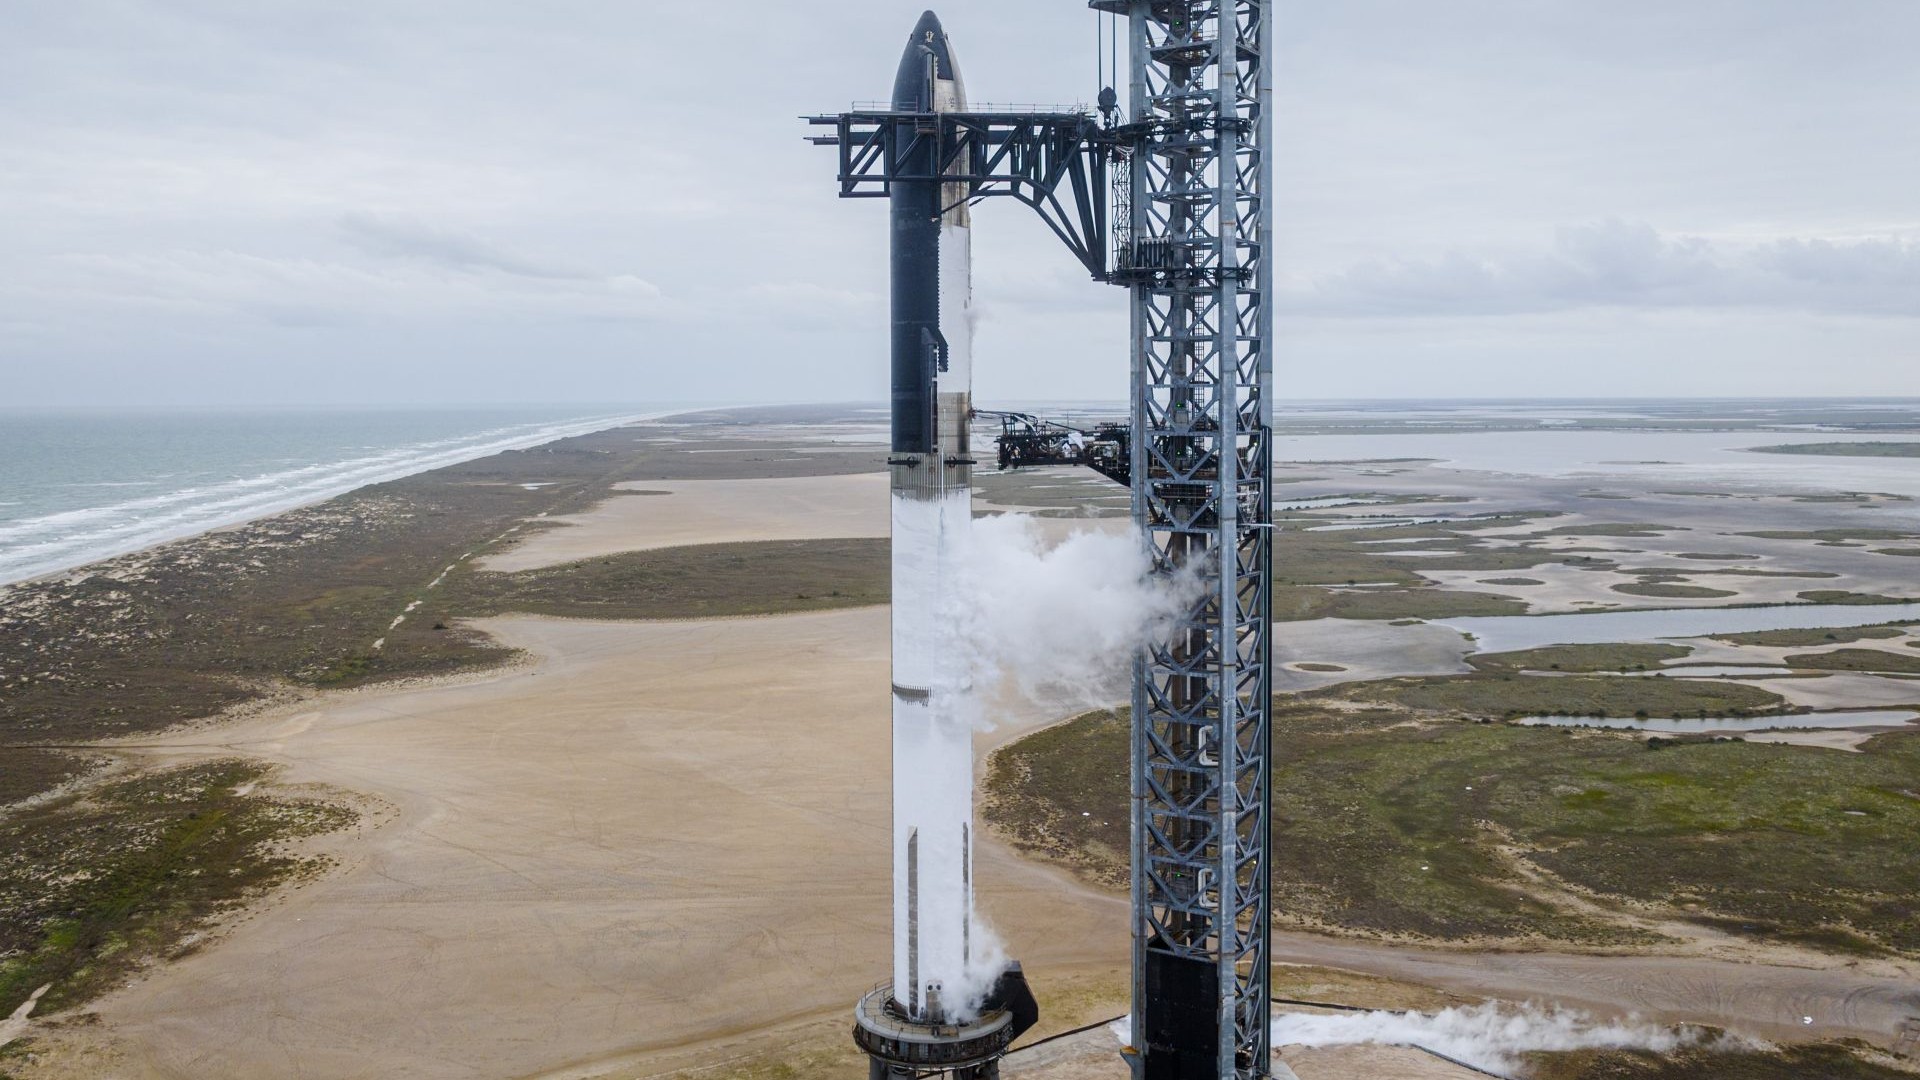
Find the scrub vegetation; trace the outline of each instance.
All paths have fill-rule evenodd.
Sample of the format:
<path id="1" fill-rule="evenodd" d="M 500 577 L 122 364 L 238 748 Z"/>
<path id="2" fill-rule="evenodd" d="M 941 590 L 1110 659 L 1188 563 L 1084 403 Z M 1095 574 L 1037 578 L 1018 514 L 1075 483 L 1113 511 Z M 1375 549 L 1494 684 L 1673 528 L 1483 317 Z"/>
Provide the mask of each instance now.
<path id="1" fill-rule="evenodd" d="M 105 783 L 88 792 L 60 797 L 0 819 L 0 1016 L 12 1011 L 39 986 L 51 985 L 39 1007 L 48 1013 L 86 1001 L 147 961 L 180 953 L 190 935 L 251 896 L 324 868 L 324 860 L 291 852 L 288 841 L 349 827 L 358 817 L 353 811 L 326 803 L 253 793 L 253 786 L 267 777 L 267 765 L 224 759 L 184 766 Z"/>
<path id="2" fill-rule="evenodd" d="M 1777 454 L 1859 457 L 1900 458 L 1920 458 L 1920 442 L 1892 442 L 1864 441 L 1860 442 L 1839 442 L 1779 445 L 1751 448 L 1751 452 Z"/>
<path id="3" fill-rule="evenodd" d="M 626 553 L 511 574 L 468 572 L 454 588 L 457 609 L 469 614 L 520 613 L 607 619 L 669 619 L 791 613 L 887 603 L 890 590 L 889 542 L 884 539 L 833 539 L 688 546 Z"/>
<path id="4" fill-rule="evenodd" d="M 1905 632 L 1904 624 L 1840 628 L 1786 629 L 1716 635 L 1711 639 L 1737 645 L 1771 647 L 1806 647 L 1871 640 L 1887 640 L 1901 638 Z"/>
<path id="5" fill-rule="evenodd" d="M 1875 737 L 1858 754 L 1707 738 L 1646 740 L 1622 733 L 1466 722 L 1408 707 L 1362 707 L 1296 699 L 1278 709 L 1275 722 L 1284 752 L 1276 763 L 1274 825 L 1276 910 L 1285 925 L 1389 938 L 1516 943 L 1533 940 L 1608 946 L 1656 942 L 1645 917 L 1694 922 L 1725 932 L 1853 955 L 1920 955 L 1920 867 L 1910 856 L 1910 838 L 1920 826 L 1920 736 L 1902 733 Z M 1006 746 L 993 757 L 985 784 L 984 814 L 1013 844 L 1067 864 L 1108 887 L 1123 888 L 1128 846 L 1125 715 L 1102 710 Z"/>
<path id="6" fill-rule="evenodd" d="M 40 794 L 83 776 L 104 763 L 105 759 L 100 756 L 61 750 L 17 746 L 0 753 L 0 807 Z"/>
<path id="7" fill-rule="evenodd" d="M 1699 586 L 1659 581 L 1639 581 L 1613 585 L 1612 591 L 1623 594 L 1648 597 L 1682 599 L 1698 599 L 1723 598 L 1737 595 L 1736 592 Z"/>
<path id="8" fill-rule="evenodd" d="M 1830 545 L 1835 545 L 1871 541 L 1894 541 L 1920 539 L 1920 534 L 1904 531 L 1870 528 L 1845 528 L 1805 531 L 1788 531 L 1774 530 L 1747 532 L 1739 535 L 1765 539 L 1796 540 L 1807 540 Z"/>
<path id="9" fill-rule="evenodd" d="M 1738 717 L 1782 711 L 1786 703 L 1779 695 L 1754 684 L 1706 680 L 1629 677 L 1596 674 L 1526 675 L 1486 672 L 1472 675 L 1401 678 L 1337 686 L 1313 692 L 1312 697 L 1447 713 L 1464 718 L 1517 718 L 1551 715 L 1594 717 Z"/>
<path id="10" fill-rule="evenodd" d="M 1855 648 L 1818 653 L 1801 654 L 1786 656 L 1785 663 L 1790 667 L 1838 671 L 1890 673 L 1920 675 L 1920 656 L 1896 653 L 1877 649 Z M 1915 698 L 1920 701 L 1920 689 L 1916 689 Z"/>
<path id="11" fill-rule="evenodd" d="M 1911 598 L 1896 597 L 1877 594 L 1866 594 L 1843 590 L 1814 590 L 1797 593 L 1799 599 L 1810 603 L 1864 606 L 1869 605 L 1902 604 L 1914 602 Z"/>
<path id="12" fill-rule="evenodd" d="M 1665 662 L 1685 659 L 1693 650 L 1685 645 L 1650 644 L 1601 644 L 1557 646 L 1510 652 L 1477 654 L 1466 658 L 1469 665 L 1481 671 L 1512 674 L 1524 671 L 1613 672 L 1642 671 L 1659 668 Z"/>

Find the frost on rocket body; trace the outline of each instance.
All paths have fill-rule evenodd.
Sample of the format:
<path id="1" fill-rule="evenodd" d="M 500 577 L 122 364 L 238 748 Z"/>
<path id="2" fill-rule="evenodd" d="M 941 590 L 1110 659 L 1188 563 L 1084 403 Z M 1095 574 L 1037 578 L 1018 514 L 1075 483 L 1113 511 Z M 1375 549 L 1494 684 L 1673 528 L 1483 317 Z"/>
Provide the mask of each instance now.
<path id="1" fill-rule="evenodd" d="M 1196 589 L 1187 581 L 1153 575 L 1143 542 L 1131 535 L 1083 530 L 1051 543 L 1030 518 L 1012 515 L 974 520 L 967 491 L 937 499 L 895 498 L 893 508 L 895 681 L 928 692 L 926 700 L 894 700 L 894 826 L 896 849 L 912 855 L 895 861 L 895 987 L 938 987 L 943 1006 L 960 1020 L 974 1017 L 1008 960 L 997 938 L 972 912 L 973 732 L 996 724 L 989 704 L 1016 694 L 1061 712 L 1108 704 L 1125 695 L 1126 675 L 1139 647 L 1192 602 Z"/>

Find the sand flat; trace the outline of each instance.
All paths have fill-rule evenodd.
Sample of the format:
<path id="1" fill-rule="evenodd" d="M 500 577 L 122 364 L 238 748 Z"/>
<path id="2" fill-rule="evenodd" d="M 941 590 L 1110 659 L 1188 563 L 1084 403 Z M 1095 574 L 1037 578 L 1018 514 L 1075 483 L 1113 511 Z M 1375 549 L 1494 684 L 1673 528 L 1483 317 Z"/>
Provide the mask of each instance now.
<path id="1" fill-rule="evenodd" d="M 160 757 L 239 752 L 287 764 L 286 782 L 320 782 L 375 794 L 397 806 L 397 817 L 365 840 L 346 869 L 300 891 L 218 944 L 101 1003 L 100 1012 L 143 1077 L 520 1077 L 569 1061 L 618 1058 L 843 1007 L 886 974 L 888 911 L 887 609 L 875 608 L 764 619 L 674 623 L 596 623 L 530 619 L 493 620 L 486 629 L 541 658 L 532 669 L 465 685 L 367 692 L 155 746 Z M 983 845 L 978 865 L 982 907 L 1012 928 L 1013 951 L 1031 963 L 1122 961 L 1125 907 Z"/>
<path id="2" fill-rule="evenodd" d="M 624 552 L 687 545 L 772 540 L 879 537 L 888 535 L 887 475 L 883 473 L 763 479 L 628 482 L 616 486 L 623 491 L 581 514 L 543 519 L 556 527 L 531 532 L 505 550 L 475 562 L 480 569 L 501 572 L 523 571 Z"/>

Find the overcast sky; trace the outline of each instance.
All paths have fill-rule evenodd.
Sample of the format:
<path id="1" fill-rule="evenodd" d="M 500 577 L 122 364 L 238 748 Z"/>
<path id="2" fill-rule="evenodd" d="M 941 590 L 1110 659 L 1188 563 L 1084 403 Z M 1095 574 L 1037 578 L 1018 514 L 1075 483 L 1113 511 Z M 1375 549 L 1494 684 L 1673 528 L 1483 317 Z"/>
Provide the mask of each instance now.
<path id="1" fill-rule="evenodd" d="M 0 404 L 531 402 L 880 399 L 885 395 L 885 205 L 834 199 L 832 152 L 807 146 L 797 116 L 883 96 L 920 3 L 621 0 L 7 0 L 0 4 Z M 1287 397 L 1920 394 L 1920 2 L 1890 0 L 1277 0 L 1279 380 Z M 1092 283 L 1025 208 L 1001 200 L 977 213 L 976 282 L 983 311 L 977 389 L 984 398 L 1118 398 L 1125 390 L 1124 294 Z M 1079 0 L 948 0 L 941 9 L 975 100 L 1071 102 L 1094 97 L 1094 20 Z"/>

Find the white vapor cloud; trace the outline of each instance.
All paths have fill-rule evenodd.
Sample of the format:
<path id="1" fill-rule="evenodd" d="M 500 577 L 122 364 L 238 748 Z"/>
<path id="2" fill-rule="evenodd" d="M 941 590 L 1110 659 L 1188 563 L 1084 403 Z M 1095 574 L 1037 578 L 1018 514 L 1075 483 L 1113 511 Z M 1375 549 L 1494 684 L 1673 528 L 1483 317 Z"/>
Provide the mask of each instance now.
<path id="1" fill-rule="evenodd" d="M 1418 1047 L 1498 1075 L 1524 1076 L 1524 1055 L 1535 1052 L 1561 1052 L 1588 1049 L 1627 1049 L 1666 1053 L 1693 1046 L 1749 1048 L 1765 1044 L 1729 1035 L 1708 1033 L 1688 1026 L 1667 1027 L 1632 1019 L 1600 1019 L 1580 1010 L 1491 1002 L 1478 1005 L 1449 1008 L 1433 1013 L 1376 1011 L 1327 1013 L 1281 1013 L 1272 1018 L 1271 1041 L 1277 1052 L 1289 1047 L 1311 1048 L 1366 1045 Z M 1130 1043 L 1130 1023 L 1123 1019 L 1109 1028 L 1123 1045 Z"/>
<path id="2" fill-rule="evenodd" d="M 1137 651 L 1178 616 L 1195 598 L 1194 578 L 1154 575 L 1145 542 L 1135 532 L 1080 529 L 1051 540 L 1030 515 L 1010 513 L 975 520 L 957 608 L 946 614 L 946 622 L 957 629 L 955 646 L 966 653 L 979 690 L 1001 688 L 1062 709 L 1111 705 Z"/>
<path id="3" fill-rule="evenodd" d="M 1694 1029 L 1657 1026 L 1634 1020 L 1600 1020 L 1577 1010 L 1491 1003 L 1446 1009 L 1436 1013 L 1384 1012 L 1321 1014 L 1285 1013 L 1272 1020 L 1273 1046 L 1411 1045 L 1430 1050 L 1485 1070 L 1512 1075 L 1521 1071 L 1526 1053 L 1594 1049 L 1636 1049 L 1662 1053 L 1702 1044 L 1703 1033 Z"/>

